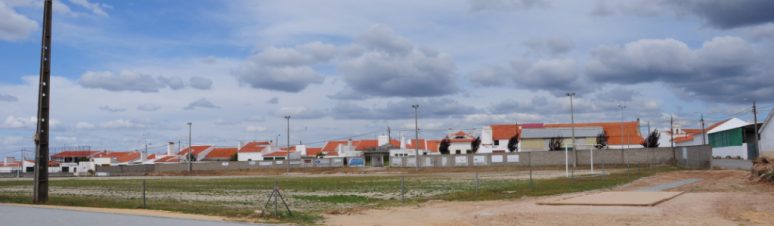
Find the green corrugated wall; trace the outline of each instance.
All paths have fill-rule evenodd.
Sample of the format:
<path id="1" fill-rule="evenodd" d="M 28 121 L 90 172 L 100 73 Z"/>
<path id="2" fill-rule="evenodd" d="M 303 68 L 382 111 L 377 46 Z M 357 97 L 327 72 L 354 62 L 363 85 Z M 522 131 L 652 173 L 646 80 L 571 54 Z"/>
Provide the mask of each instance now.
<path id="1" fill-rule="evenodd" d="M 743 137 L 742 128 L 735 128 L 737 129 L 732 129 L 720 132 L 714 133 L 708 135 L 710 144 L 713 147 L 742 146 L 743 142 Z"/>

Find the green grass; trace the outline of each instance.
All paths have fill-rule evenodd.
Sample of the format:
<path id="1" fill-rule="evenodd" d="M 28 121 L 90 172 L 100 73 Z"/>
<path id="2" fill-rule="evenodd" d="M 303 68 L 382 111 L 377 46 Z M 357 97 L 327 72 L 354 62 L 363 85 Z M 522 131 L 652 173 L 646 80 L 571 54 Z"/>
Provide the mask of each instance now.
<path id="1" fill-rule="evenodd" d="M 671 167 L 659 167 L 601 176 L 535 180 L 531 187 L 527 180 L 493 179 L 484 179 L 480 181 L 480 189 L 476 191 L 473 177 L 447 176 L 421 175 L 405 175 L 406 195 L 406 203 L 399 202 L 401 176 L 276 177 L 209 179 L 181 179 L 155 178 L 146 180 L 149 197 L 147 201 L 147 208 L 187 213 L 220 216 L 257 221 L 270 219 L 260 219 L 253 211 L 263 208 L 263 203 L 259 203 L 256 197 L 264 197 L 275 183 L 279 184 L 286 197 L 291 197 L 291 207 L 293 215 L 280 215 L 269 220 L 301 224 L 317 224 L 322 219 L 321 214 L 328 212 L 356 208 L 375 208 L 423 202 L 430 200 L 464 201 L 516 199 L 526 196 L 542 196 L 607 188 L 628 183 L 639 178 L 661 172 L 677 170 Z M 49 204 L 55 205 L 136 209 L 142 207 L 142 180 L 128 179 L 105 179 L 95 180 L 70 179 L 49 181 L 51 193 Z M 0 181 L 0 202 L 29 203 L 30 199 L 31 181 Z M 101 191 L 100 195 L 90 194 L 59 194 L 74 191 Z M 207 199 L 211 197 L 232 197 L 231 199 L 218 201 Z M 192 197 L 180 196 L 180 194 L 192 194 Z M 374 197 L 383 193 L 384 197 Z"/>

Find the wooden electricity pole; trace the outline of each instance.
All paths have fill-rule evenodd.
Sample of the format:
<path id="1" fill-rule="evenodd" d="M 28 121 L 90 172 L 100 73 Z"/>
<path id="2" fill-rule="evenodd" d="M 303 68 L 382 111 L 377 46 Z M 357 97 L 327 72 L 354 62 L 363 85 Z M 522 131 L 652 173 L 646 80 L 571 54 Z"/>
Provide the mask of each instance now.
<path id="1" fill-rule="evenodd" d="M 41 53 L 38 101 L 37 126 L 34 138 L 36 146 L 34 174 L 33 197 L 33 203 L 38 204 L 46 203 L 48 199 L 48 178 L 49 146 L 49 134 L 50 76 L 51 37 L 52 5 L 52 0 L 45 0 L 44 5 L 44 12 L 42 38 Z"/>

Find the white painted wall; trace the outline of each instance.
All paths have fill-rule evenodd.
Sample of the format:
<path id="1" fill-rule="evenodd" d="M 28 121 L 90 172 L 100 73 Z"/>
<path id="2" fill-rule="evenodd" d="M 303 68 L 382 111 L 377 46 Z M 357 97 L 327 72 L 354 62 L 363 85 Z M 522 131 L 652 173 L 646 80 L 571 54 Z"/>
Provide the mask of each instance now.
<path id="1" fill-rule="evenodd" d="M 713 147 L 712 151 L 713 155 L 713 157 L 717 157 L 724 158 L 727 156 L 732 156 L 730 157 L 734 158 L 738 156 L 742 158 L 743 159 L 748 159 L 747 152 L 747 143 L 743 143 L 741 146 L 737 146 L 721 147 L 717 148 Z"/>
<path id="2" fill-rule="evenodd" d="M 243 152 L 237 154 L 238 160 L 239 161 L 260 161 L 264 160 L 263 155 L 262 153 L 258 152 Z"/>
<path id="3" fill-rule="evenodd" d="M 774 116 L 774 110 L 773 108 L 769 115 L 766 119 L 764 123 L 764 127 L 760 130 L 760 145 L 761 147 L 759 152 L 761 156 L 769 157 L 770 158 L 774 158 L 774 119 L 772 119 Z"/>

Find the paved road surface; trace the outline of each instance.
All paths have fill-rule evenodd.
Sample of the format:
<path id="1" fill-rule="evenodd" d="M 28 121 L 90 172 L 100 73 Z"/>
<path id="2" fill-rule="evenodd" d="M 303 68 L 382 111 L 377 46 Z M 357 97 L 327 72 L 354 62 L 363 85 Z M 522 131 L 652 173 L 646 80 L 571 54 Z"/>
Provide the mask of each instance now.
<path id="1" fill-rule="evenodd" d="M 108 225 L 113 226 L 172 226 L 249 226 L 254 224 L 248 224 L 228 222 L 206 221 L 143 216 L 89 212 L 48 208 L 19 206 L 6 205 L 0 204 L 0 225 L 9 226 L 49 226 L 53 225 L 60 226 L 104 226 Z"/>

